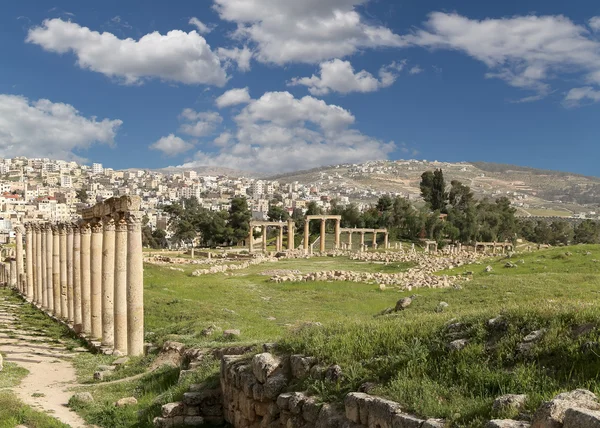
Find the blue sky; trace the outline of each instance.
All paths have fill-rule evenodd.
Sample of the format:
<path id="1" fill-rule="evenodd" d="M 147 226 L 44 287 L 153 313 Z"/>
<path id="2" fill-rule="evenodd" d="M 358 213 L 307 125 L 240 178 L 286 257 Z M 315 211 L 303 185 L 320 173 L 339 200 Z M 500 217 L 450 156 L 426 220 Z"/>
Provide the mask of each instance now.
<path id="1" fill-rule="evenodd" d="M 589 1 L 521 1 L 517 2 L 344 0 L 207 0 L 167 2 L 79 2 L 2 2 L 0 12 L 0 156 L 42 156 L 100 162 L 115 168 L 213 165 L 266 172 L 288 171 L 328 164 L 376 159 L 483 160 L 562 170 L 600 176 L 598 134 L 600 91 L 600 3 Z"/>

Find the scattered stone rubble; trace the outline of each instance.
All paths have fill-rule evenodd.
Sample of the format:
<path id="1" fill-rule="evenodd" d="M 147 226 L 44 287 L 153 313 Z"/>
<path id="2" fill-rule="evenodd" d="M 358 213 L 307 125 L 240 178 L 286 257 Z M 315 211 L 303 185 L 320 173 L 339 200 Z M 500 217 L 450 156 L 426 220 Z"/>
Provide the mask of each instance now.
<path id="1" fill-rule="evenodd" d="M 398 273 L 360 272 L 339 270 L 316 272 L 305 274 L 297 274 L 289 273 L 274 275 L 271 279 L 275 283 L 292 282 L 329 281 L 344 281 L 392 286 L 409 291 L 415 288 L 447 288 L 453 286 L 459 281 L 468 281 L 469 277 L 464 275 L 442 276 L 433 275 L 433 273 L 441 270 L 454 268 L 478 261 L 483 256 L 477 253 L 465 252 L 440 256 L 434 256 L 424 253 L 411 253 L 386 252 L 382 253 L 363 253 L 353 254 L 349 256 L 354 260 L 389 263 L 396 262 L 412 262 L 418 265 L 406 271 Z"/>
<path id="2" fill-rule="evenodd" d="M 246 269 L 251 266 L 258 265 L 267 262 L 277 262 L 279 259 L 275 257 L 263 256 L 262 255 L 251 259 L 247 260 L 237 264 L 218 264 L 214 265 L 209 268 L 205 269 L 200 269 L 192 272 L 192 276 L 200 276 L 209 274 L 222 273 L 234 270 L 241 270 Z"/>

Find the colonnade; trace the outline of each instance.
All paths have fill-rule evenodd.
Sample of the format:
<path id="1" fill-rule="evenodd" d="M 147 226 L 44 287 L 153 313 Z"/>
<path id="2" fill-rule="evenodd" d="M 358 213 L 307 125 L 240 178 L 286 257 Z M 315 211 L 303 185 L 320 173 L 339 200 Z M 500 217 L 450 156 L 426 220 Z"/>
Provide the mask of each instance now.
<path id="1" fill-rule="evenodd" d="M 370 233 L 373 235 L 372 243 L 371 245 L 373 249 L 378 249 L 377 239 L 377 235 L 381 232 L 384 236 L 384 241 L 383 245 L 384 249 L 389 249 L 389 233 L 387 229 L 378 229 L 356 228 L 344 228 L 339 230 L 342 233 L 347 233 L 347 243 L 344 244 L 345 249 L 351 250 L 353 248 L 352 235 L 356 233 L 360 235 L 360 240 L 359 251 L 366 251 L 368 247 L 365 244 L 365 234 Z"/>
<path id="2" fill-rule="evenodd" d="M 76 223 L 63 223 L 35 222 L 25 223 L 25 263 L 23 256 L 23 227 L 16 226 L 16 259 L 14 265 L 15 286 L 25 297 L 43 310 L 67 323 L 76 331 L 93 340 L 100 340 L 103 348 L 134 356 L 144 354 L 143 290 L 142 217 L 140 210 L 141 201 L 139 197 L 124 196 L 119 198 L 111 198 L 83 211 L 81 220 Z"/>
<path id="3" fill-rule="evenodd" d="M 321 253 L 325 252 L 326 234 L 326 228 L 325 228 L 327 220 L 335 220 L 335 229 L 334 233 L 335 239 L 334 248 L 339 250 L 340 246 L 340 231 L 341 215 L 308 215 L 305 220 L 304 233 L 304 251 L 307 255 L 309 251 L 310 229 L 310 221 L 315 220 L 320 220 L 320 251 Z"/>
<path id="4" fill-rule="evenodd" d="M 290 250 L 294 249 L 294 230 L 295 226 L 293 220 L 289 219 L 287 223 L 279 222 L 257 221 L 251 221 L 250 223 L 248 241 L 248 249 L 251 254 L 254 250 L 254 237 L 253 235 L 255 228 L 260 227 L 262 235 L 262 251 L 267 252 L 267 235 L 268 227 L 274 227 L 278 228 L 278 235 L 276 241 L 276 251 L 279 252 L 283 251 L 283 238 L 284 234 L 283 229 L 287 226 L 288 242 L 287 249 Z"/>
<path id="5" fill-rule="evenodd" d="M 492 249 L 492 254 L 496 254 L 498 247 L 503 255 L 507 250 L 512 251 L 514 247 L 512 243 L 508 242 L 476 242 L 474 246 L 474 252 L 478 252 L 480 248 L 484 253 L 488 251 L 488 249 Z"/>

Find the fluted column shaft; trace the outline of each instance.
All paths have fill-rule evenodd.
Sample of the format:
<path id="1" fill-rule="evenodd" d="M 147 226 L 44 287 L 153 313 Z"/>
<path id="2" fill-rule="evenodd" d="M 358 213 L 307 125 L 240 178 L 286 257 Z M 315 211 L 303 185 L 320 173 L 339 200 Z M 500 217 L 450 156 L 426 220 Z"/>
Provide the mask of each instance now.
<path id="1" fill-rule="evenodd" d="M 79 227 L 76 225 L 73 226 L 73 260 L 72 264 L 73 270 L 73 318 L 74 326 L 77 326 L 76 330 L 81 331 L 82 317 L 82 305 L 81 274 L 81 236 Z"/>
<path id="2" fill-rule="evenodd" d="M 267 233 L 268 229 L 266 226 L 262 226 L 262 249 L 266 254 L 267 248 Z"/>
<path id="3" fill-rule="evenodd" d="M 288 220 L 288 227 L 287 231 L 288 237 L 288 250 L 293 250 L 295 246 L 294 231 L 294 224 L 292 220 Z"/>
<path id="4" fill-rule="evenodd" d="M 53 282 L 53 235 L 51 226 L 47 225 L 44 238 L 46 242 L 45 248 L 46 250 L 45 254 L 42 256 L 46 258 L 46 292 L 48 300 L 48 304 L 47 308 L 49 313 L 54 313 Z"/>
<path id="5" fill-rule="evenodd" d="M 42 302 L 41 302 L 43 310 L 47 310 L 49 305 L 48 302 L 49 299 L 47 287 L 46 248 L 46 230 L 47 226 L 45 224 L 40 226 L 40 232 L 39 239 L 40 243 L 39 248 L 39 265 L 42 291 L 41 289 Z"/>
<path id="6" fill-rule="evenodd" d="M 62 317 L 60 293 L 60 238 L 58 225 L 53 225 L 52 228 L 53 239 L 52 256 L 52 274 L 53 296 L 53 315 L 59 318 Z"/>
<path id="7" fill-rule="evenodd" d="M 127 247 L 127 303 L 128 315 L 127 319 L 128 337 L 128 354 L 134 356 L 143 355 L 144 334 L 143 269 L 142 239 L 141 232 L 141 216 L 130 214 L 127 219 L 128 230 Z"/>
<path id="8" fill-rule="evenodd" d="M 74 322 L 74 301 L 73 278 L 73 232 L 71 223 L 65 226 L 66 234 L 66 261 L 67 283 L 67 300 L 68 320 L 69 324 Z"/>
<path id="9" fill-rule="evenodd" d="M 16 259 L 11 257 L 10 262 L 10 284 L 9 284 L 12 288 L 16 288 L 17 286 L 17 274 Z"/>
<path id="10" fill-rule="evenodd" d="M 90 261 L 91 285 L 91 334 L 93 338 L 101 338 L 102 332 L 102 240 L 103 236 L 102 223 L 96 221 L 92 226 Z"/>
<path id="11" fill-rule="evenodd" d="M 80 260 L 81 270 L 81 301 L 82 323 L 82 330 L 84 334 L 91 335 L 91 264 L 90 260 L 91 240 L 91 228 L 89 223 L 85 223 L 80 226 L 81 242 Z"/>
<path id="12" fill-rule="evenodd" d="M 340 245 L 340 220 L 336 220 L 335 227 L 335 248 L 336 250 L 339 249 Z"/>
<path id="13" fill-rule="evenodd" d="M 60 243 L 59 252 L 60 280 L 60 294 L 61 316 L 64 320 L 68 318 L 67 282 L 68 280 L 67 269 L 67 232 L 65 224 L 60 224 L 59 227 L 59 245 Z"/>
<path id="14" fill-rule="evenodd" d="M 102 272 L 102 346 L 112 346 L 114 343 L 114 292 L 115 284 L 114 280 L 115 266 L 115 221 L 111 218 L 104 218 L 103 223 Z"/>
<path id="15" fill-rule="evenodd" d="M 373 237 L 372 248 L 375 249 L 377 244 L 377 232 L 373 232 Z"/>
<path id="16" fill-rule="evenodd" d="M 308 218 L 305 220 L 304 231 L 304 252 L 306 256 L 308 254 L 309 246 L 310 235 L 310 231 L 309 227 L 310 227 Z"/>
<path id="17" fill-rule="evenodd" d="M 36 299 L 36 303 L 41 306 L 43 302 L 43 288 L 42 273 L 41 240 L 41 224 L 36 224 L 34 228 L 34 235 L 35 243 L 34 241 L 35 254 L 34 263 L 35 267 L 34 271 L 35 277 L 34 279 L 35 287 L 34 295 L 37 295 Z"/>
<path id="18" fill-rule="evenodd" d="M 277 251 L 280 252 L 283 250 L 283 227 L 281 226 L 280 225 L 279 230 L 277 245 Z"/>
<path id="19" fill-rule="evenodd" d="M 326 221 L 325 219 L 321 219 L 320 232 L 320 252 L 323 253 L 325 252 L 325 242 L 326 236 L 325 229 Z"/>
<path id="20" fill-rule="evenodd" d="M 122 353 L 127 354 L 128 350 L 127 299 L 127 247 L 128 229 L 125 219 L 121 218 L 116 221 L 115 230 L 115 263 L 114 270 L 115 274 L 114 281 L 114 348 Z"/>
<path id="21" fill-rule="evenodd" d="M 21 276 L 24 272 L 23 261 L 23 235 L 24 229 L 20 224 L 15 228 L 16 236 L 16 253 L 17 275 L 18 287 L 21 294 L 26 294 L 26 291 L 22 287 Z"/>
<path id="22" fill-rule="evenodd" d="M 249 253 L 252 253 L 253 251 L 253 241 L 254 237 L 253 236 L 254 229 L 251 225 L 249 229 L 248 242 L 248 249 Z"/>

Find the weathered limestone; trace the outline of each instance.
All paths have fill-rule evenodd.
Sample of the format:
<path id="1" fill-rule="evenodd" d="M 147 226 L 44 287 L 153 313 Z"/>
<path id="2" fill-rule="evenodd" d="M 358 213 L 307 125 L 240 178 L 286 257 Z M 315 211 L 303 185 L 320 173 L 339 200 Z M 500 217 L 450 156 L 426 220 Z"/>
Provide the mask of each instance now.
<path id="1" fill-rule="evenodd" d="M 53 294 L 53 306 L 54 308 L 53 315 L 60 319 L 62 315 L 60 297 L 60 244 L 59 229 L 58 225 L 52 225 L 53 241 L 53 251 L 52 249 L 53 257 L 52 267 Z"/>
<path id="2" fill-rule="evenodd" d="M 33 301 L 33 249 L 33 230 L 31 224 L 25 224 L 26 234 L 26 297 L 28 301 Z"/>
<path id="3" fill-rule="evenodd" d="M 102 262 L 102 346 L 112 346 L 114 342 L 114 294 L 115 284 L 114 280 L 115 268 L 115 222 L 112 218 L 108 217 L 103 220 Z"/>
<path id="4" fill-rule="evenodd" d="M 66 257 L 67 285 L 67 299 L 68 319 L 69 323 L 74 323 L 74 295 L 73 272 L 73 242 L 74 238 L 73 233 L 73 228 L 71 224 L 65 224 L 66 236 L 66 250 L 67 248 Z"/>
<path id="5" fill-rule="evenodd" d="M 295 242 L 294 243 L 295 239 L 294 236 L 295 236 L 294 232 L 294 228 L 295 228 L 293 220 L 289 219 L 287 222 L 288 242 L 288 250 L 294 250 Z"/>
<path id="6" fill-rule="evenodd" d="M 127 341 L 127 233 L 127 223 L 122 216 L 116 221 L 115 232 L 115 250 L 114 283 L 114 348 L 124 354 L 128 354 Z"/>
<path id="7" fill-rule="evenodd" d="M 304 241 L 303 239 L 304 253 L 306 255 L 308 255 L 309 248 L 310 232 L 309 225 L 308 221 L 306 221 L 304 227 Z"/>
<path id="8" fill-rule="evenodd" d="M 60 296 L 61 318 L 66 319 L 68 318 L 67 284 L 67 232 L 65 224 L 59 224 L 59 258 L 60 280 Z"/>
<path id="9" fill-rule="evenodd" d="M 89 223 L 85 222 L 80 225 L 80 238 L 81 242 L 80 259 L 81 281 L 81 300 L 82 332 L 86 335 L 91 335 L 91 268 L 90 259 L 91 237 L 91 228 Z"/>
<path id="10" fill-rule="evenodd" d="M 143 264 L 140 201 L 139 197 L 123 197 L 110 199 L 82 211 L 83 219 L 78 224 L 41 222 L 25 224 L 26 236 L 26 275 L 21 282 L 18 277 L 19 265 L 23 265 L 22 228 L 17 225 L 17 253 L 21 259 L 8 257 L 0 265 L 0 281 L 4 284 L 13 286 L 25 295 L 29 294 L 31 301 L 67 324 L 78 333 L 83 333 L 88 340 L 101 339 L 102 350 L 106 352 L 117 350 L 123 354 L 142 355 L 144 351 L 143 292 Z M 281 231 L 277 247 L 282 248 L 283 241 Z M 284 222 L 276 225 L 285 226 Z"/>
<path id="11" fill-rule="evenodd" d="M 73 259 L 72 263 L 73 271 L 73 303 L 74 307 L 73 316 L 73 321 L 75 328 L 81 331 L 82 317 L 81 268 L 81 237 L 80 230 L 78 225 L 73 225 Z"/>
<path id="12" fill-rule="evenodd" d="M 48 304 L 47 309 L 49 313 L 54 313 L 53 282 L 53 234 L 51 225 L 47 224 L 44 238 L 46 242 L 45 248 L 46 268 L 46 292 L 48 300 Z"/>
<path id="13" fill-rule="evenodd" d="M 23 236 L 24 228 L 20 225 L 15 226 L 16 240 L 16 254 L 17 274 L 18 288 L 22 294 L 26 294 L 26 290 L 23 290 L 22 285 L 21 276 L 24 272 L 23 261 Z"/>
<path id="14" fill-rule="evenodd" d="M 101 338 L 102 332 L 102 244 L 103 232 L 101 223 L 96 222 L 91 225 L 92 229 L 91 241 L 90 260 L 91 292 L 91 336 L 96 339 Z"/>
<path id="15" fill-rule="evenodd" d="M 137 213 L 130 212 L 127 217 L 128 236 L 127 237 L 127 305 L 128 309 L 127 320 L 127 332 L 128 354 L 134 356 L 143 355 L 144 349 L 143 289 L 143 260 L 142 247 L 141 224 L 141 216 Z"/>

